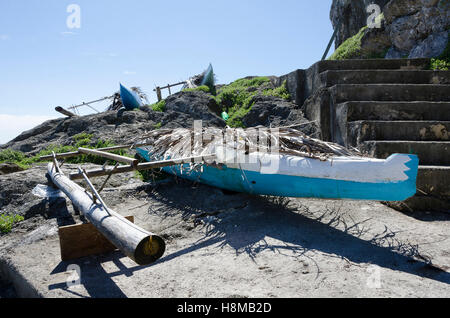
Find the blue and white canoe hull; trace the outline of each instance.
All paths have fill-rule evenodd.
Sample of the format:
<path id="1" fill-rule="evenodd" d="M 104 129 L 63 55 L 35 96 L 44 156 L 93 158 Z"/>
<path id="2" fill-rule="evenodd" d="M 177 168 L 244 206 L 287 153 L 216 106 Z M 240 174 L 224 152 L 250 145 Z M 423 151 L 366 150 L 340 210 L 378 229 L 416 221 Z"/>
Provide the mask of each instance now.
<path id="1" fill-rule="evenodd" d="M 137 94 L 136 93 L 120 84 L 120 92 L 122 103 L 127 110 L 132 110 L 140 107 L 144 105 L 143 104 L 141 100 Z"/>
<path id="2" fill-rule="evenodd" d="M 238 192 L 273 196 L 330 199 L 344 199 L 386 201 L 402 201 L 416 195 L 416 180 L 418 171 L 419 159 L 414 155 L 395 154 L 385 160 L 366 158 L 335 157 L 325 161 L 314 159 L 294 156 L 265 154 L 252 163 L 239 164 L 203 165 L 201 171 L 189 169 L 190 164 L 163 168 L 165 172 L 193 181 L 223 189 Z M 138 149 L 139 153 L 148 161 L 152 161 L 148 153 L 148 149 Z"/>

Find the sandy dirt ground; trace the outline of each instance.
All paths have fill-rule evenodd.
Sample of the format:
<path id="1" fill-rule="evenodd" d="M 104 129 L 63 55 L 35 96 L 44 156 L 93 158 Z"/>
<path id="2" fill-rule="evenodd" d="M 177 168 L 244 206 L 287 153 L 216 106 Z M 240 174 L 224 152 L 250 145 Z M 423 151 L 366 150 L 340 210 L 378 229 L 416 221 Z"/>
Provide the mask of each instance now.
<path id="1" fill-rule="evenodd" d="M 110 207 L 124 215 L 134 215 L 137 224 L 164 237 L 167 247 L 164 256 L 153 265 L 139 266 L 118 251 L 105 255 L 87 257 L 73 262 L 61 262 L 57 230 L 63 213 L 56 213 L 57 217 L 51 218 L 40 216 L 27 220 L 10 234 L 0 237 L 0 273 L 2 280 L 12 282 L 18 297 L 135 297 L 163 298 L 184 297 L 256 298 L 341 297 L 450 297 L 450 215 L 437 213 L 402 214 L 377 202 L 342 201 L 305 199 L 283 199 L 237 194 L 225 194 L 220 190 L 180 180 L 171 179 L 156 185 L 148 185 L 137 180 L 122 187 L 105 189 L 103 196 Z M 69 201 L 55 206 L 67 212 L 64 218 L 72 217 L 73 210 Z"/>

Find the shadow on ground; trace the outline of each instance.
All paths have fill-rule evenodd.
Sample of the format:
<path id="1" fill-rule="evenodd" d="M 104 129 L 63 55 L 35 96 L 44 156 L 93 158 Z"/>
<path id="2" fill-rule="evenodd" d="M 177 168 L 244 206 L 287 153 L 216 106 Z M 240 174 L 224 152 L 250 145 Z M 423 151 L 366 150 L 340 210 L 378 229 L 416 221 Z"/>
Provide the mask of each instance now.
<path id="1" fill-rule="evenodd" d="M 238 255 L 245 254 L 254 260 L 262 251 L 270 251 L 278 256 L 299 258 L 306 257 L 316 265 L 317 278 L 320 274 L 320 263 L 314 259 L 318 254 L 343 260 L 355 265 L 362 264 L 369 264 L 426 278 L 450 285 L 450 275 L 447 268 L 434 265 L 428 257 L 420 252 L 419 246 L 398 240 L 395 233 L 386 227 L 379 233 L 374 234 L 369 224 L 370 219 L 356 222 L 338 207 L 327 208 L 320 214 L 310 212 L 307 207 L 292 207 L 287 200 L 245 195 L 223 195 L 219 190 L 197 185 L 195 191 L 183 182 L 176 185 L 167 185 L 149 191 L 148 195 L 164 204 L 171 215 L 177 210 L 185 218 L 197 218 L 204 221 L 198 223 L 205 227 L 205 237 L 190 246 L 162 258 L 156 264 L 162 264 L 206 247 L 217 246 L 217 254 L 223 247 L 232 247 Z M 132 277 L 134 272 L 153 266 L 139 266 L 128 268 L 120 260 L 124 257 L 119 251 L 105 256 L 101 256 L 86 266 L 83 259 L 76 263 L 81 267 L 89 266 L 88 276 L 83 276 L 82 283 L 91 297 L 127 297 L 111 279 L 116 276 L 124 275 Z M 106 273 L 100 263 L 113 261 L 120 270 L 113 273 Z M 54 274 L 66 271 L 68 263 L 62 262 L 50 274 Z M 64 283 L 49 286 L 49 290 L 62 289 L 71 292 Z"/>

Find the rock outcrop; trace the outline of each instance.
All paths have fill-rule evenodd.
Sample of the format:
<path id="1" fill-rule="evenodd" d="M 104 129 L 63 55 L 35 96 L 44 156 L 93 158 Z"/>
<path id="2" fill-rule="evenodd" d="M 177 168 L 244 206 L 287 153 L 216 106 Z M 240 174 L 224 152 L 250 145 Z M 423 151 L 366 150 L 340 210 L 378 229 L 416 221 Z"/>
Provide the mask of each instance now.
<path id="1" fill-rule="evenodd" d="M 338 21 L 342 21 L 336 40 L 336 47 L 340 46 L 345 40 L 356 35 L 361 29 L 367 25 L 367 21 L 371 13 L 367 9 L 369 4 L 376 3 L 382 10 L 383 20 L 379 27 L 366 29 L 361 40 L 361 49 L 358 56 L 352 56 L 351 58 L 378 56 L 382 54 L 387 58 L 428 58 L 441 56 L 448 44 L 450 21 L 450 0 L 406 0 L 376 1 L 356 0 L 352 1 L 334 0 L 332 5 L 330 17 L 334 28 L 338 27 Z"/>
<path id="2" fill-rule="evenodd" d="M 177 128 L 193 128 L 195 120 L 201 120 L 204 127 L 226 127 L 226 122 L 218 116 L 223 112 L 213 96 L 201 91 L 184 91 L 169 96 L 165 101 L 165 108 L 163 112 L 154 111 L 149 105 L 134 111 L 111 111 L 87 116 L 57 119 L 48 121 L 30 130 L 25 132 L 6 144 L 0 146 L 0 150 L 9 148 L 13 150 L 21 151 L 27 155 L 34 155 L 40 151 L 47 148 L 51 145 L 72 145 L 74 141 L 73 137 L 81 133 L 92 135 L 91 141 L 95 143 L 99 140 L 108 140 L 116 144 L 127 144 L 134 140 L 147 131 L 162 128 L 172 129 Z M 282 98 L 272 96 L 256 95 L 254 99 L 254 105 L 249 113 L 243 119 L 246 127 L 264 126 L 269 127 L 277 127 L 307 122 L 297 105 Z M 306 134 L 312 127 L 304 126 Z"/>
<path id="3" fill-rule="evenodd" d="M 214 113 L 216 105 L 214 99 L 206 93 L 194 91 L 195 92 L 182 92 L 173 95 L 166 100 L 166 108 L 164 112 L 153 111 L 151 107 L 145 106 L 135 111 L 111 111 L 82 117 L 62 118 L 48 121 L 30 130 L 25 132 L 6 144 L 0 146 L 0 150 L 8 148 L 24 152 L 29 155 L 33 155 L 51 145 L 69 145 L 73 143 L 73 136 L 82 133 L 92 134 L 92 141 L 95 142 L 100 139 L 108 140 L 117 144 L 126 144 L 145 132 L 158 128 L 192 128 L 195 120 L 203 120 L 203 126 L 225 127 L 226 123 Z"/>
<path id="4" fill-rule="evenodd" d="M 335 42 L 335 47 L 337 48 L 347 39 L 357 34 L 360 30 L 362 28 L 367 25 L 367 20 L 370 14 L 366 11 L 370 4 L 376 4 L 382 9 L 390 0 L 333 0 L 330 17 L 334 29 L 337 29 L 340 21 L 341 26 L 337 34 Z"/>

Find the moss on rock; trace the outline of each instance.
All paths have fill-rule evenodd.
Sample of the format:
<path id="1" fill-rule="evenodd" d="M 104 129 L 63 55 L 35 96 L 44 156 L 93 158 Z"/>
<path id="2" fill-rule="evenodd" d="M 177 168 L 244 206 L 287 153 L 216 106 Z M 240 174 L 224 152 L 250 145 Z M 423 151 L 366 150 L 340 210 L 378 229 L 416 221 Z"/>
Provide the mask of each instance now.
<path id="1" fill-rule="evenodd" d="M 362 52 L 361 45 L 361 41 L 368 27 L 366 26 L 361 29 L 356 35 L 348 39 L 342 43 L 330 57 L 329 60 L 342 60 L 356 58 L 361 56 Z"/>

